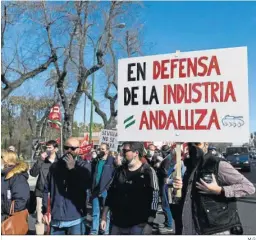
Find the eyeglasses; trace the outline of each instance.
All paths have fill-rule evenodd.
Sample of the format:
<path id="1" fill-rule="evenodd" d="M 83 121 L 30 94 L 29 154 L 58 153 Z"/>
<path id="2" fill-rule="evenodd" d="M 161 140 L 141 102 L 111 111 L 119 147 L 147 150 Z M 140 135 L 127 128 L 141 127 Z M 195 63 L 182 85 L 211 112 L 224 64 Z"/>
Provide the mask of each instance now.
<path id="1" fill-rule="evenodd" d="M 80 147 L 67 146 L 64 146 L 64 150 L 69 150 L 70 148 L 73 152 L 74 151 L 78 148 Z"/>
<path id="2" fill-rule="evenodd" d="M 133 151 L 130 149 L 122 149 L 123 154 L 127 153 L 128 152 Z"/>

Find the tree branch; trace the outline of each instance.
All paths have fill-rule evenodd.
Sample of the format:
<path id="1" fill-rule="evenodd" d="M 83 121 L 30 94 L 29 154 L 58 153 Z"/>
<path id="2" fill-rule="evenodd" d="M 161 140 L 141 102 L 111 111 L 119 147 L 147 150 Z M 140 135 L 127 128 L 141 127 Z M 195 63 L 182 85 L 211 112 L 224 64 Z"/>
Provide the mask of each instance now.
<path id="1" fill-rule="evenodd" d="M 57 57 L 55 56 L 51 56 L 48 60 L 37 68 L 27 73 L 21 75 L 18 79 L 13 82 L 8 82 L 5 77 L 5 76 L 2 75 L 1 77 L 1 81 L 3 82 L 7 82 L 8 87 L 3 89 L 1 89 L 1 95 L 2 93 L 1 100 L 2 100 L 6 98 L 12 91 L 22 85 L 25 80 L 32 78 L 38 74 L 46 70 L 53 61 L 54 63 L 57 59 Z"/>
<path id="2" fill-rule="evenodd" d="M 4 45 L 4 34 L 6 29 L 7 21 L 7 7 L 8 6 L 4 5 L 4 18 L 3 16 L 4 21 L 2 22 L 3 26 L 1 26 L 1 46 L 3 49 Z"/>
<path id="3" fill-rule="evenodd" d="M 3 88 L 4 90 L 8 88 L 9 87 L 9 83 L 6 78 L 4 73 L 2 73 L 1 76 L 1 81 L 4 85 L 5 83 L 5 87 Z M 2 100 L 3 100 L 3 99 L 2 98 Z"/>
<path id="4" fill-rule="evenodd" d="M 28 117 L 28 121 L 29 125 L 32 135 L 34 135 L 33 126 L 32 121 L 30 117 Z"/>
<path id="5" fill-rule="evenodd" d="M 95 111 L 102 119 L 105 126 L 107 125 L 108 119 L 107 121 L 107 116 L 104 111 L 101 110 L 99 104 L 99 102 L 94 99 L 93 104 L 95 107 Z M 90 101 L 92 101 L 92 97 L 90 93 L 89 94 L 88 90 L 85 90 L 84 92 Z"/>

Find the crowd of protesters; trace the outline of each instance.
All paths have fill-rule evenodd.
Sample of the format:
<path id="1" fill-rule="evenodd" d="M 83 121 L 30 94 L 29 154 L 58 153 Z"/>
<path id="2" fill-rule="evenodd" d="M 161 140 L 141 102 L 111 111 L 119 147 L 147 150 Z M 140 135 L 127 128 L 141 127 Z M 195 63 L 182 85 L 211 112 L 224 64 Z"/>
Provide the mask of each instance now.
<path id="1" fill-rule="evenodd" d="M 153 144 L 148 145 L 146 152 L 143 142 L 124 142 L 118 153 L 110 152 L 108 144 L 101 144 L 98 149 L 92 149 L 89 159 L 82 159 L 79 155 L 80 141 L 76 138 L 71 137 L 64 143 L 64 155 L 60 156 L 57 142 L 52 140 L 46 143 L 46 149 L 29 171 L 28 165 L 18 159 L 15 148 L 11 146 L 1 154 L 1 164 L 2 168 L 1 177 L 1 219 L 2 223 L 10 217 L 11 204 L 14 203 L 14 211 L 18 212 L 28 208 L 32 200 L 28 182 L 29 172 L 32 177 L 38 177 L 34 193 L 36 198 L 36 235 L 82 235 L 86 234 L 95 235 L 101 234 L 108 235 L 152 235 L 152 230 L 156 225 L 156 216 L 160 203 L 165 217 L 165 224 L 159 229 L 160 233 L 183 235 L 217 234 L 218 235 L 243 234 L 243 229 L 239 217 L 235 199 L 255 193 L 255 189 L 252 183 L 236 170 L 226 161 L 215 154 L 207 143 L 188 143 L 188 155 L 183 155 L 181 167 L 181 177 L 176 176 L 177 167 L 175 158 L 175 149 L 167 145 L 157 147 Z M 88 204 L 92 205 L 92 221 L 90 231 L 86 232 L 86 221 Z M 177 199 L 176 194 L 177 190 L 182 190 L 182 197 Z"/>

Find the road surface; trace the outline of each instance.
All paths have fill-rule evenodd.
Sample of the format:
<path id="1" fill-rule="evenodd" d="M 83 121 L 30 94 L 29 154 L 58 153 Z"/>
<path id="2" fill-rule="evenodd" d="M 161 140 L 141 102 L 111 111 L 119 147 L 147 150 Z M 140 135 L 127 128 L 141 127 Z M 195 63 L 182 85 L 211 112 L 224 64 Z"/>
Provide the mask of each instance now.
<path id="1" fill-rule="evenodd" d="M 239 199 L 237 204 L 240 217 L 244 230 L 244 235 L 256 235 L 256 194 L 253 195 L 248 197 L 241 198 Z M 243 173 L 245 177 L 249 179 L 254 185 L 256 188 L 256 161 L 255 159 L 252 163 L 252 168 L 250 173 Z M 33 215 L 29 217 L 29 227 L 30 231 L 29 232 L 30 236 L 35 234 L 35 215 Z M 164 221 L 164 216 L 162 212 L 158 212 L 156 220 L 157 223 L 161 225 Z M 89 206 L 87 219 L 87 223 L 88 231 L 91 223 L 91 206 Z M 36 183 L 36 179 L 31 177 L 30 176 L 29 183 L 32 189 L 34 189 Z M 158 230 L 154 230 L 154 234 L 159 234 Z"/>

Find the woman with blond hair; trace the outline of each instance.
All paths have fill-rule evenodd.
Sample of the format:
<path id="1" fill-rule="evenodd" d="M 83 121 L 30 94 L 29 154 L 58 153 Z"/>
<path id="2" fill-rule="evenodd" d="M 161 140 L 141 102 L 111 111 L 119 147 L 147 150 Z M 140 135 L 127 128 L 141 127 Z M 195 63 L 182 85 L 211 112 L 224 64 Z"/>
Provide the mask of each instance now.
<path id="1" fill-rule="evenodd" d="M 29 200 L 30 194 L 30 190 L 29 185 L 27 180 L 29 176 L 27 172 L 28 170 L 28 165 L 24 162 L 19 161 L 16 153 L 12 151 L 8 150 L 6 151 L 2 151 L 1 156 L 1 165 L 2 169 L 1 174 L 1 223 L 9 217 L 11 205 L 14 200 L 14 212 L 18 212 L 26 209 Z"/>

